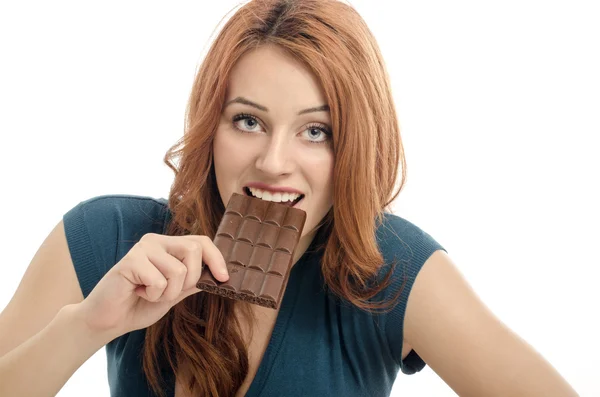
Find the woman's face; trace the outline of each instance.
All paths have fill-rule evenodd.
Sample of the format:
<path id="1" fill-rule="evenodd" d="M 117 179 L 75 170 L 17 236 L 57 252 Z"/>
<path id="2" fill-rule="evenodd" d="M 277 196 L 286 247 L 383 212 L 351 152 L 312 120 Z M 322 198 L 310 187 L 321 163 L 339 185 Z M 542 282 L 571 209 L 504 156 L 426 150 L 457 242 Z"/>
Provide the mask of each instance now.
<path id="1" fill-rule="evenodd" d="M 313 230 L 327 213 L 333 205 L 333 166 L 334 160 L 331 141 L 331 119 L 322 90 L 316 78 L 308 69 L 275 46 L 263 46 L 245 54 L 236 64 L 231 73 L 225 104 L 213 144 L 216 180 L 223 203 L 227 204 L 232 193 L 252 194 L 269 201 L 289 201 L 291 205 L 307 212 L 307 218 L 298 249 L 305 250 L 314 236 Z"/>

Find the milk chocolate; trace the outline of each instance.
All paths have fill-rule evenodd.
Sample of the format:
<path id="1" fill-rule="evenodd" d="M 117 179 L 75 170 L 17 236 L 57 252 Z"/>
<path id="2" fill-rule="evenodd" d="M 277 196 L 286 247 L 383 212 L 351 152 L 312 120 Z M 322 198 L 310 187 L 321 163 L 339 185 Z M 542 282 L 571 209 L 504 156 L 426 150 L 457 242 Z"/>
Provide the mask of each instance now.
<path id="1" fill-rule="evenodd" d="M 306 211 L 282 204 L 240 194 L 234 193 L 228 204 L 213 241 L 223 255 L 229 274 L 229 280 L 222 283 L 213 277 L 208 268 L 204 269 L 196 286 L 203 291 L 275 309 L 279 308 L 289 277 L 294 251 L 299 241 L 306 218 Z"/>

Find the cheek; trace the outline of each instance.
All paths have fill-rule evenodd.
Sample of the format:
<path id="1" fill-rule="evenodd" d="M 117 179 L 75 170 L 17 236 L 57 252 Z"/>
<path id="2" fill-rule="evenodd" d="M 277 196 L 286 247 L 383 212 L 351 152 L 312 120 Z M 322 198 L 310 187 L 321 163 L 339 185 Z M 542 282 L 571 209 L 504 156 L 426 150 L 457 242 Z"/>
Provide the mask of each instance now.
<path id="1" fill-rule="evenodd" d="M 232 192 L 235 181 L 234 176 L 236 173 L 236 165 L 233 161 L 235 157 L 231 156 L 232 146 L 230 140 L 227 136 L 227 132 L 218 130 L 213 142 L 213 160 L 218 191 L 225 206 Z"/>
<path id="2" fill-rule="evenodd" d="M 316 194 L 328 198 L 328 202 L 332 200 L 333 192 L 333 164 L 334 166 L 333 153 L 329 150 L 324 150 L 320 153 L 312 153 L 306 157 L 307 160 L 304 165 L 305 173 Z"/>
<path id="3" fill-rule="evenodd" d="M 333 154 L 328 151 L 324 151 L 313 158 L 310 165 L 311 169 L 311 175 L 314 175 L 318 180 L 320 184 L 329 184 L 333 176 Z"/>
<path id="4" fill-rule="evenodd" d="M 217 132 L 215 137 L 213 141 L 213 153 L 214 161 L 216 165 L 218 164 L 220 165 L 224 156 L 224 151 L 226 145 L 223 141 L 222 134 L 223 133 Z"/>
<path id="5" fill-rule="evenodd" d="M 215 171 L 218 177 L 220 175 L 226 177 L 232 174 L 239 174 L 240 169 L 244 168 L 247 161 L 247 151 L 245 151 L 243 145 L 240 145 L 240 140 L 235 138 L 229 131 L 224 130 L 222 131 L 217 131 L 213 144 L 213 150 L 215 167 Z"/>

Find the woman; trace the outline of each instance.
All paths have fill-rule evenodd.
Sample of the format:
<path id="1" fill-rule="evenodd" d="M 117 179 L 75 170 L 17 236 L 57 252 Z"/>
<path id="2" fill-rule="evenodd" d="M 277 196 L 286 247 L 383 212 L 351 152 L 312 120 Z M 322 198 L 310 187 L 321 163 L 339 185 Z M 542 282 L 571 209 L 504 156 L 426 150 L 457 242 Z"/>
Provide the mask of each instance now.
<path id="1" fill-rule="evenodd" d="M 388 396 L 399 369 L 410 375 L 429 365 L 460 395 L 577 395 L 553 368 L 489 313 L 467 285 L 441 245 L 415 225 L 388 212 L 388 206 L 402 189 L 406 168 L 388 78 L 376 43 L 364 22 L 352 8 L 338 1 L 309 1 L 252 1 L 240 9 L 224 26 L 198 72 L 188 106 L 186 134 L 167 154 L 164 161 L 176 172 L 168 201 L 136 196 L 103 196 L 84 201 L 67 213 L 37 252 L 13 300 L 1 315 L 9 318 L 13 312 L 32 320 L 31 324 L 0 329 L 0 395 L 53 395 L 96 350 L 106 345 L 112 396 L 162 395 L 167 396 L 319 395 Z M 282 305 L 278 312 L 201 292 L 195 287 L 203 264 L 220 281 L 228 280 L 227 266 L 211 240 L 232 193 L 254 195 L 268 201 L 289 200 L 308 214 Z M 41 288 L 53 291 L 54 300 L 41 305 L 31 297 Z M 396 185 L 399 164 L 403 167 L 400 183 Z M 33 372 L 37 382 L 27 382 Z"/>

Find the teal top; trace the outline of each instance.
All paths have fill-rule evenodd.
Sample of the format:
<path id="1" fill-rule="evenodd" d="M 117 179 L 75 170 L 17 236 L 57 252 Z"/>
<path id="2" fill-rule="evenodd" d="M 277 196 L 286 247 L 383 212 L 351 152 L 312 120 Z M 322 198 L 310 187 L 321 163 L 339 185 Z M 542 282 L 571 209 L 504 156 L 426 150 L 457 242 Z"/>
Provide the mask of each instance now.
<path id="1" fill-rule="evenodd" d="M 403 341 L 403 322 L 407 300 L 415 278 L 425 262 L 437 249 L 447 251 L 428 234 L 410 222 L 398 216 L 386 212 L 384 223 L 377 229 L 377 241 L 386 263 L 385 270 L 395 259 L 397 263 L 390 286 L 373 299 L 379 300 L 393 295 L 404 285 L 398 304 L 388 314 L 376 314 L 365 312 L 338 298 L 326 290 L 320 268 L 321 250 L 315 250 L 315 240 L 292 269 L 272 334 L 257 373 L 246 395 L 250 397 L 285 396 L 389 396 L 398 371 L 412 375 L 425 367 L 424 361 L 413 351 L 402 361 L 401 356 Z M 146 233 L 164 234 L 171 215 L 166 199 L 127 195 L 104 195 L 83 201 L 66 213 L 63 218 L 68 245 L 83 294 L 86 298 L 98 282 Z M 108 343 L 106 347 L 109 383 L 112 397 L 153 396 L 142 370 L 141 355 L 145 333 L 143 329 L 125 334 Z M 175 376 L 166 365 L 162 373 L 167 383 L 167 396 L 174 397 Z"/>

